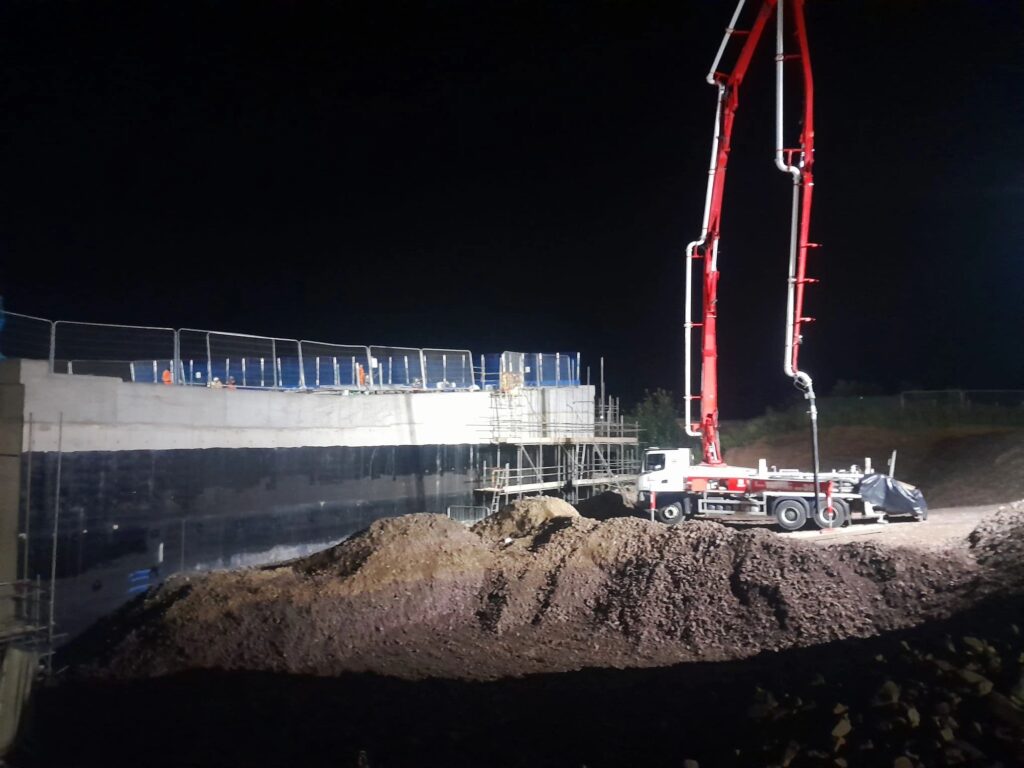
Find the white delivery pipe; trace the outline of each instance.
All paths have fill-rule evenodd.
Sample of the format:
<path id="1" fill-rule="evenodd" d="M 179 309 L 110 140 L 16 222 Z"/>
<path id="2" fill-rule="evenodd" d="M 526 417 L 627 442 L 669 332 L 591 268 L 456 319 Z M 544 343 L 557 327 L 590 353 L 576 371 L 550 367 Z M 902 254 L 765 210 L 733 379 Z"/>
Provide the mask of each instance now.
<path id="1" fill-rule="evenodd" d="M 787 376 L 794 378 L 798 386 L 804 389 L 812 386 L 810 378 L 807 374 L 795 370 L 792 365 L 793 339 L 795 323 L 794 313 L 798 238 L 801 168 L 788 163 L 785 157 L 784 121 L 784 1 L 778 3 L 776 10 L 776 137 L 775 164 L 779 170 L 792 176 L 793 184 L 788 278 L 784 369 Z"/>
<path id="2" fill-rule="evenodd" d="M 692 319 L 692 293 L 693 285 L 692 270 L 696 249 L 705 245 L 707 237 L 720 140 L 722 111 L 726 93 L 725 87 L 715 79 L 715 74 L 745 4 L 745 0 L 739 0 L 706 78 L 709 84 L 717 86 L 718 92 L 709 170 L 700 238 L 686 245 L 686 280 L 684 336 L 685 348 L 684 374 L 685 382 L 684 409 L 685 431 L 688 436 L 695 437 L 701 436 L 700 432 L 692 429 L 692 331 L 694 326 Z M 716 260 L 718 248 L 713 256 Z"/>
<path id="3" fill-rule="evenodd" d="M 700 239 L 690 242 L 686 248 L 686 280 L 684 322 L 685 357 L 684 366 L 685 387 L 684 406 L 685 431 L 688 436 L 701 437 L 701 432 L 692 428 L 692 349 L 693 345 L 692 332 L 694 326 L 692 316 L 693 265 L 696 249 L 706 245 L 715 177 L 718 165 L 718 153 L 721 136 L 721 119 L 726 90 L 723 85 L 717 83 L 718 91 L 713 137 Z M 729 36 L 731 30 L 727 30 L 722 46 L 712 68 L 713 73 Z M 730 28 L 734 23 L 745 0 L 740 0 Z M 714 256 L 717 262 L 717 243 Z M 714 79 L 708 79 L 714 84 Z"/>
<path id="4" fill-rule="evenodd" d="M 785 156 L 784 123 L 784 14 L 785 0 L 779 0 L 776 9 L 776 140 L 775 163 L 779 170 L 792 176 L 793 182 L 787 296 L 784 372 L 804 394 L 809 404 L 812 438 L 814 496 L 814 510 L 816 517 L 819 512 L 819 454 L 816 399 L 811 376 L 793 366 L 794 333 L 796 324 L 795 311 L 795 295 L 799 232 L 800 199 L 802 168 L 788 162 Z"/>
<path id="5" fill-rule="evenodd" d="M 708 73 L 705 80 L 712 85 L 718 84 L 715 77 L 718 66 L 731 37 L 735 30 L 736 25 L 745 3 L 745 0 L 738 0 L 737 6 L 726 30 L 719 48 Z"/>

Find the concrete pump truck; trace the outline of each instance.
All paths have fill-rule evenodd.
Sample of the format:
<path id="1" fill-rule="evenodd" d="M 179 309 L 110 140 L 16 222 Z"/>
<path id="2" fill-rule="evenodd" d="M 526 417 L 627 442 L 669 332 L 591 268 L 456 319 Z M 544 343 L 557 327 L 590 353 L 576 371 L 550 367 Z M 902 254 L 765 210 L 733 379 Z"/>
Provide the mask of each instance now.
<path id="1" fill-rule="evenodd" d="M 864 467 L 826 473 L 819 472 L 817 413 L 812 377 L 798 365 L 804 327 L 814 320 L 804 315 L 804 290 L 818 280 L 807 276 L 807 256 L 818 245 L 808 240 L 814 185 L 814 143 L 813 80 L 803 0 L 764 0 L 748 29 L 738 29 L 746 0 L 739 0 L 706 79 L 718 92 L 701 236 L 686 246 L 684 412 L 687 435 L 701 438 L 702 462 L 693 464 L 689 448 L 647 449 L 638 486 L 641 501 L 655 519 L 671 526 L 696 515 L 760 515 L 773 517 L 781 528 L 793 532 L 811 520 L 820 528 L 844 527 L 855 513 L 880 517 L 883 512 L 908 512 L 923 521 L 928 509 L 918 489 L 871 471 L 869 458 Z M 717 347 L 718 258 L 722 208 L 732 132 L 741 87 L 756 47 L 775 16 L 775 166 L 793 179 L 785 327 L 784 371 L 808 402 L 813 463 L 812 472 L 770 469 L 763 458 L 756 469 L 731 466 L 723 462 L 719 436 Z M 785 68 L 792 63 L 800 67 L 803 87 L 802 126 L 796 145 L 787 147 L 784 122 Z M 701 341 L 701 393 L 692 392 L 693 335 L 699 328 Z M 700 322 L 694 322 L 693 281 L 697 263 L 703 268 Z M 731 67 L 721 71 L 722 60 L 733 39 L 742 43 Z M 699 421 L 693 418 L 693 401 L 700 402 Z"/>

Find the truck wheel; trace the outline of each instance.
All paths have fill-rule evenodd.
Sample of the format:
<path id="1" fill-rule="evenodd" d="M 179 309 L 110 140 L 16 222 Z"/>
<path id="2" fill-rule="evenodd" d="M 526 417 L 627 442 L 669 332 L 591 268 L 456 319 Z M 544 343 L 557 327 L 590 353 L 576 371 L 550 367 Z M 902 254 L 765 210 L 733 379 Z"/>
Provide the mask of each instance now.
<path id="1" fill-rule="evenodd" d="M 655 519 L 659 522 L 669 526 L 673 526 L 677 525 L 685 519 L 683 503 L 677 502 L 656 509 L 655 514 Z"/>
<path id="2" fill-rule="evenodd" d="M 817 513 L 812 514 L 813 519 L 818 528 L 825 529 L 835 529 L 843 527 L 849 523 L 850 515 L 849 505 L 844 499 L 838 498 L 833 498 L 832 505 L 832 512 L 830 513 L 822 500 Z"/>
<path id="3" fill-rule="evenodd" d="M 786 531 L 796 531 L 803 527 L 807 520 L 807 505 L 803 499 L 794 497 L 782 497 L 775 502 L 773 510 L 777 524 Z"/>

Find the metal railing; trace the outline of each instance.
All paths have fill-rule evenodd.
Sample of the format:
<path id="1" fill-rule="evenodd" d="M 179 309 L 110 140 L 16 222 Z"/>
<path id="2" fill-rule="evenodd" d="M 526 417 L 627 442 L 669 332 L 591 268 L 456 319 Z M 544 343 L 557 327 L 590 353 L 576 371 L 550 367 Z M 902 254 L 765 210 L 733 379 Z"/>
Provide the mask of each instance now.
<path id="1" fill-rule="evenodd" d="M 39 580 L 22 579 L 8 582 L 0 582 L 0 658 L 4 646 L 13 643 L 34 648 L 46 655 L 52 647 L 54 635 L 50 609 L 51 589 Z"/>
<path id="2" fill-rule="evenodd" d="M 457 391 L 505 388 L 509 386 L 546 387 L 579 385 L 580 358 L 578 353 L 505 353 L 479 356 L 479 369 L 470 350 L 351 345 L 188 328 L 180 329 L 49 320 L 0 310 L 0 357 L 47 360 L 52 373 L 118 377 L 127 382 L 169 385 L 283 390 L 426 391 Z"/>
<path id="3" fill-rule="evenodd" d="M 617 456 L 574 466 L 559 465 L 543 466 L 513 466 L 509 464 L 491 468 L 489 478 L 490 488 L 500 490 L 513 489 L 525 486 L 556 486 L 570 482 L 574 484 L 609 483 L 615 478 L 626 477 L 634 477 L 639 473 L 640 461 L 634 458 Z"/>

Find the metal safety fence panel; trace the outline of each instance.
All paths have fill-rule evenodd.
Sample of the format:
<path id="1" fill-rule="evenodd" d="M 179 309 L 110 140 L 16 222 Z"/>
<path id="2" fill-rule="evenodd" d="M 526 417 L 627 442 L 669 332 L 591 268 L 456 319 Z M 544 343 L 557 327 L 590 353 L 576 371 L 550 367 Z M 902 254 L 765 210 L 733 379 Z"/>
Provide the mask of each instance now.
<path id="1" fill-rule="evenodd" d="M 43 318 L 9 312 L 0 311 L 0 359 L 11 358 L 49 360 L 52 340 L 53 323 Z"/>
<path id="2" fill-rule="evenodd" d="M 304 384 L 306 388 L 326 388 L 369 389 L 371 372 L 369 347 L 364 346 L 335 344 L 302 340 L 299 344 L 304 376 Z"/>
<path id="3" fill-rule="evenodd" d="M 381 346 L 371 346 L 369 349 L 372 384 L 377 389 L 425 389 L 423 349 Z"/>
<path id="4" fill-rule="evenodd" d="M 177 355 L 177 333 L 170 328 L 59 321 L 53 323 L 52 341 L 50 354 L 51 370 L 56 373 L 82 374 L 118 377 L 125 381 L 144 383 L 170 383 L 174 361 Z"/>
<path id="5" fill-rule="evenodd" d="M 521 376 L 521 385 L 528 387 L 549 387 L 576 386 L 580 384 L 580 353 L 526 353 L 505 351 L 501 358 L 501 373 L 518 381 Z"/>
<path id="6" fill-rule="evenodd" d="M 179 333 L 179 381 L 184 384 L 202 386 L 256 389 L 297 389 L 303 386 L 303 376 L 298 340 L 194 329 L 182 329 Z"/>
<path id="7" fill-rule="evenodd" d="M 427 389 L 468 389 L 474 386 L 474 380 L 472 360 L 472 353 L 468 350 L 423 349 L 423 356 L 425 371 L 425 383 Z"/>
<path id="8" fill-rule="evenodd" d="M 571 386 L 579 383 L 576 362 L 576 355 L 571 353 L 557 353 L 527 353 L 529 371 L 525 376 L 526 386 L 550 387 Z"/>
<path id="9" fill-rule="evenodd" d="M 512 389 L 523 387 L 579 385 L 579 353 L 525 353 L 508 351 L 475 358 L 470 350 L 351 345 L 206 330 L 57 321 L 0 310 L 0 358 L 48 359 L 54 373 L 114 376 L 128 382 L 259 389 L 305 389 L 330 388 L 386 391 L 393 389 L 429 390 Z"/>
<path id="10" fill-rule="evenodd" d="M 501 379 L 501 364 L 502 356 L 499 352 L 498 353 L 482 354 L 477 357 L 478 365 L 475 370 L 476 381 L 482 389 L 487 389 L 492 390 L 500 387 Z"/>

